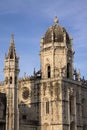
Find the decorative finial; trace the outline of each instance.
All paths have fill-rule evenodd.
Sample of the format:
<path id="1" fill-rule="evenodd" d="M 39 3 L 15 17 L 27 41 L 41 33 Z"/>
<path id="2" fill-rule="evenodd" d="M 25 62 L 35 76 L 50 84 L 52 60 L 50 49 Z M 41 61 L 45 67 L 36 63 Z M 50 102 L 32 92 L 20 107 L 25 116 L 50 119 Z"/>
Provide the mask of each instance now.
<path id="1" fill-rule="evenodd" d="M 11 43 L 14 43 L 14 34 L 12 32 L 11 37 Z"/>
<path id="2" fill-rule="evenodd" d="M 14 34 L 11 35 L 11 36 L 14 41 Z"/>
<path id="3" fill-rule="evenodd" d="M 58 20 L 57 15 L 54 19 L 54 23 L 57 24 L 58 24 L 59 21 Z"/>

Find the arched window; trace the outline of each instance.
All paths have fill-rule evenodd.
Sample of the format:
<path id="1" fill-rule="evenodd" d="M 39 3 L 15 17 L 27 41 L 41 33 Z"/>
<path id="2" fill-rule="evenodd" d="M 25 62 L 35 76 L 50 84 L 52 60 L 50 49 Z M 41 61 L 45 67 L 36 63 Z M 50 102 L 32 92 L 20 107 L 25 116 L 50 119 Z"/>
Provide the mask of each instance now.
<path id="1" fill-rule="evenodd" d="M 50 66 L 48 66 L 47 71 L 48 78 L 52 77 L 51 76 L 51 70 Z"/>
<path id="2" fill-rule="evenodd" d="M 67 66 L 67 78 L 70 78 L 70 63 L 68 63 Z"/>

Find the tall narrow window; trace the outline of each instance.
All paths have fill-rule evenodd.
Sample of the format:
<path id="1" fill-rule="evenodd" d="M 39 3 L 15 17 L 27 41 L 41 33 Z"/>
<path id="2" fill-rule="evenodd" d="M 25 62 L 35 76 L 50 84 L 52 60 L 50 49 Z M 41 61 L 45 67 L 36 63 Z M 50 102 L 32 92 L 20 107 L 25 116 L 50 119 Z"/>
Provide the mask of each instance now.
<path id="1" fill-rule="evenodd" d="M 69 102 L 70 110 L 70 115 L 72 112 L 72 104 L 71 100 L 72 102 L 71 97 Z"/>
<path id="2" fill-rule="evenodd" d="M 70 105 L 70 114 L 73 114 L 74 110 L 73 105 L 74 107 L 74 101 L 73 96 L 70 96 L 69 107 Z"/>
<path id="3" fill-rule="evenodd" d="M 46 102 L 46 114 L 49 114 L 49 102 Z"/>
<path id="4" fill-rule="evenodd" d="M 47 69 L 48 77 L 49 79 L 51 76 L 51 69 L 49 65 L 48 67 L 48 71 Z"/>
<path id="5" fill-rule="evenodd" d="M 12 84 L 12 77 L 10 77 L 10 84 Z"/>
<path id="6" fill-rule="evenodd" d="M 70 63 L 68 63 L 67 66 L 67 78 L 70 78 Z"/>

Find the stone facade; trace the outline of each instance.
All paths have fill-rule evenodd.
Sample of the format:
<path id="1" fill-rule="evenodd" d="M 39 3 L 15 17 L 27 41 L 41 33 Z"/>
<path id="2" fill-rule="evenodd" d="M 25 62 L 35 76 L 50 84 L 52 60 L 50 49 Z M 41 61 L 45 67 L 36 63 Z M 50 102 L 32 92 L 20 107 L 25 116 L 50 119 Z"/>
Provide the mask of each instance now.
<path id="1" fill-rule="evenodd" d="M 6 115 L 6 95 L 4 93 L 0 93 L 0 130 L 1 130 L 5 129 Z"/>
<path id="2" fill-rule="evenodd" d="M 54 25 L 48 28 L 48 29 L 45 34 L 41 39 L 40 46 L 40 58 L 41 66 L 40 70 L 36 72 L 35 69 L 33 76 L 31 76 L 27 77 L 26 74 L 23 78 L 19 79 L 18 77 L 19 71 L 19 59 L 17 56 L 14 43 L 14 38 L 12 34 L 12 36 L 8 53 L 5 57 L 4 74 L 4 80 L 0 85 L 0 130 L 87 130 L 87 82 L 83 79 L 80 78 L 80 72 L 78 72 L 74 69 L 73 64 L 74 52 L 72 44 L 72 39 L 69 35 L 65 28 L 59 25 L 57 17 L 54 20 Z"/>

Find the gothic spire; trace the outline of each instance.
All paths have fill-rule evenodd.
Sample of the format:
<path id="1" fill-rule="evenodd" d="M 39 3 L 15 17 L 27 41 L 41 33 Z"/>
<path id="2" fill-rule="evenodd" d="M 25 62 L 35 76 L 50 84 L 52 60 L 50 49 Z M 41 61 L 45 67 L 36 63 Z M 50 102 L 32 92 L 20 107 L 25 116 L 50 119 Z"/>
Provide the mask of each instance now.
<path id="1" fill-rule="evenodd" d="M 9 50 L 7 58 L 8 57 L 9 59 L 13 59 L 16 58 L 16 54 L 14 41 L 14 34 L 12 34 L 11 37 Z"/>

